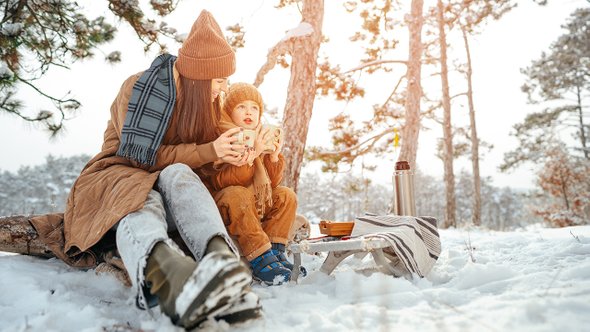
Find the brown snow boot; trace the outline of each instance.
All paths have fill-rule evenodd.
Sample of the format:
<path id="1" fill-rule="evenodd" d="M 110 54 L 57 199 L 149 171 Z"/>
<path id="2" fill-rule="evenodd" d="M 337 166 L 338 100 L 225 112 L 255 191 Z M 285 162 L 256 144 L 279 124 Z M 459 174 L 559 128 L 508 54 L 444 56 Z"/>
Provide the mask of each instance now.
<path id="1" fill-rule="evenodd" d="M 220 236 L 216 236 L 211 239 L 207 245 L 205 253 L 205 255 L 213 251 L 224 252 L 231 254 L 233 254 L 229 246 L 224 239 Z"/>
<path id="2" fill-rule="evenodd" d="M 149 257 L 145 272 L 147 282 L 151 285 L 150 292 L 158 297 L 162 312 L 169 316 L 174 324 L 188 329 L 192 329 L 208 319 L 212 319 L 225 311 L 235 303 L 241 300 L 242 295 L 252 281 L 249 269 L 241 263 L 230 249 L 226 250 L 221 247 L 216 247 L 219 243 L 215 241 L 209 241 L 214 243 L 197 265 L 191 258 L 184 256 L 163 243 L 157 243 Z"/>
<path id="3" fill-rule="evenodd" d="M 171 248 L 163 242 L 159 242 L 155 246 L 148 258 L 145 273 L 146 279 L 150 287 L 150 293 L 157 296 L 161 311 L 171 318 L 174 322 L 178 319 L 175 308 L 175 303 L 176 299 L 182 290 L 184 285 L 197 266 L 196 262 L 192 259 L 179 253 Z"/>
<path id="4" fill-rule="evenodd" d="M 242 289 L 238 298 L 233 298 L 229 300 L 229 307 L 215 315 L 215 320 L 223 320 L 230 324 L 239 323 L 259 318 L 262 314 L 262 308 L 258 297 L 251 289 L 248 285 Z M 219 236 L 215 236 L 208 243 L 205 254 L 213 252 L 220 252 L 225 254 L 234 255 L 231 249 L 225 240 Z M 244 263 L 240 260 L 240 266 L 249 270 Z"/>

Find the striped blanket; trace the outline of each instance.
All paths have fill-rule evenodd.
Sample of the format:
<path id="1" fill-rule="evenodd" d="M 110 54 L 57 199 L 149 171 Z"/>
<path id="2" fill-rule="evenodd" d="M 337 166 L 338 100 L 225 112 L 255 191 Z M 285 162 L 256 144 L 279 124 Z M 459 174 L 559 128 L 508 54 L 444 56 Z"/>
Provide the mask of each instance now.
<path id="1" fill-rule="evenodd" d="M 388 241 L 392 246 L 383 250 L 393 268 L 397 270 L 406 272 L 406 274 L 416 274 L 421 277 L 425 277 L 431 270 L 439 256 L 441 251 L 441 244 L 439 235 L 437 229 L 437 220 L 432 217 L 419 217 L 390 215 L 380 216 L 367 215 L 355 218 L 355 224 L 352 232 L 351 237 L 378 238 Z"/>

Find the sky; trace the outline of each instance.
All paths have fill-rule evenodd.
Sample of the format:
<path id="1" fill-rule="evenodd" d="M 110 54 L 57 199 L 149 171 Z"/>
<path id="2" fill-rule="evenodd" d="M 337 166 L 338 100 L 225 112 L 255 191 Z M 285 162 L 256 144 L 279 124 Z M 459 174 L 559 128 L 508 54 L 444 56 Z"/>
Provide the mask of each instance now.
<path id="1" fill-rule="evenodd" d="M 442 246 L 440 257 L 429 274 L 423 279 L 396 278 L 375 271 L 373 261 L 366 256 L 363 260 L 353 257 L 347 258 L 328 276 L 318 270 L 326 256 L 302 254 L 302 262 L 310 273 L 296 283 L 269 287 L 255 284 L 252 289 L 261 299 L 264 318 L 231 327 L 224 322 L 206 322 L 203 331 L 319 331 L 426 331 L 587 331 L 590 324 L 590 226 L 545 229 L 536 227 L 525 230 L 502 232 L 462 229 L 440 230 Z M 103 331 L 181 332 L 155 308 L 153 317 L 135 307 L 133 292 L 110 275 L 96 275 L 93 270 L 84 271 L 71 268 L 56 259 L 47 260 L 0 252 L 0 332 L 25 331 L 95 332 Z"/>
<path id="2" fill-rule="evenodd" d="M 482 176 L 491 177 L 493 185 L 517 188 L 531 188 L 534 184 L 534 175 L 530 165 L 508 174 L 498 172 L 504 153 L 517 147 L 517 141 L 509 135 L 513 125 L 523 120 L 526 114 L 538 110 L 537 106 L 526 105 L 526 95 L 519 91 L 524 79 L 519 70 L 527 66 L 562 33 L 560 26 L 575 8 L 589 5 L 585 0 L 549 1 L 548 7 L 537 6 L 531 1 L 518 1 L 519 5 L 500 20 L 488 23 L 481 34 L 474 36 L 471 43 L 474 72 L 475 107 L 480 139 L 494 145 L 493 150 L 484 153 L 480 166 Z M 115 41 L 97 51 L 96 59 L 76 62 L 69 71 L 57 68 L 51 69 L 38 85 L 58 97 L 69 91 L 83 103 L 82 109 L 68 122 L 66 131 L 55 139 L 49 140 L 46 133 L 12 116 L 0 113 L 0 170 L 16 171 L 20 166 L 42 164 L 49 153 L 58 156 L 66 156 L 83 153 L 94 155 L 99 151 L 109 115 L 109 107 L 125 78 L 148 67 L 155 55 L 154 51 L 144 54 L 143 47 L 124 24 L 118 24 L 121 30 Z M 184 1 L 167 21 L 181 32 L 188 32 L 201 9 L 210 10 L 223 28 L 239 22 L 246 28 L 246 47 L 237 52 L 237 70 L 229 81 L 253 82 L 257 71 L 265 61 L 267 51 L 291 29 L 299 25 L 300 17 L 296 7 L 280 10 L 274 9 L 275 1 Z M 357 80 L 368 91 L 363 99 L 347 103 L 339 103 L 325 97 L 316 100 L 307 145 L 324 145 L 330 140 L 327 130 L 327 120 L 340 112 L 353 112 L 358 119 L 365 119 L 370 116 L 373 104 L 381 104 L 387 97 L 394 81 L 405 72 L 405 68 L 396 67 L 390 77 L 362 75 Z M 323 33 L 331 39 L 320 50 L 320 57 L 326 55 L 345 70 L 356 67 L 363 50 L 348 41 L 356 18 L 345 14 L 340 1 L 326 1 Z M 435 157 L 436 139 L 442 136 L 441 126 L 431 123 L 423 123 L 429 129 L 421 132 L 417 164 L 424 173 L 442 177 L 443 163 Z M 282 111 L 286 98 L 289 75 L 286 69 L 276 69 L 267 75 L 260 89 L 267 105 Z M 379 179 L 389 179 L 396 155 L 370 159 L 379 166 L 374 176 Z M 20 96 L 29 110 L 49 106 L 31 91 L 21 91 Z M 459 125 L 469 122 L 465 101 L 453 105 L 453 123 Z M 123 50 L 123 61 L 116 65 L 105 64 L 102 57 L 116 49 Z M 92 15 L 109 14 L 101 1 L 86 5 Z M 431 77 L 424 77 L 424 88 L 437 92 L 440 83 Z M 470 162 L 464 158 L 455 162 L 455 173 L 465 170 L 470 171 Z M 463 92 L 463 83 L 451 81 L 451 95 Z M 449 50 L 456 57 L 463 57 L 461 45 Z M 175 55 L 179 45 L 169 42 L 170 52 Z M 398 59 L 406 59 L 402 44 Z M 312 165 L 306 171 L 314 171 L 318 168 Z M 433 2 L 426 1 L 426 7 Z"/>

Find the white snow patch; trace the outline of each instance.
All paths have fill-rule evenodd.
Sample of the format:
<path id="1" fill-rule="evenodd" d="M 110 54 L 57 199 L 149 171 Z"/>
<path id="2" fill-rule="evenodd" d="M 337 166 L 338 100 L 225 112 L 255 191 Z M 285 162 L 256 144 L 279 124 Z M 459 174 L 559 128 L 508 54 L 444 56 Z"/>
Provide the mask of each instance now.
<path id="1" fill-rule="evenodd" d="M 280 286 L 253 285 L 253 291 L 261 298 L 264 318 L 232 327 L 223 322 L 207 322 L 207 330 L 224 331 L 460 331 L 496 330 L 501 331 L 584 331 L 590 324 L 590 240 L 590 225 L 558 229 L 539 228 L 509 232 L 494 232 L 482 230 L 441 230 L 442 255 L 427 278 L 415 279 L 394 278 L 374 270 L 374 264 L 369 255 L 362 260 L 351 257 L 342 262 L 329 277 L 318 271 L 326 256 L 302 255 L 303 263 L 310 273 L 297 284 L 291 282 Z M 0 254 L 0 331 L 110 331 L 132 329 L 150 331 L 181 331 L 154 307 L 154 316 L 135 308 L 133 289 L 123 287 L 115 278 L 74 269 L 55 259 L 45 260 L 20 255 Z M 471 238 L 473 261 L 465 243 Z"/>
<path id="2" fill-rule="evenodd" d="M 281 41 L 284 41 L 293 38 L 301 37 L 305 36 L 310 35 L 314 32 L 312 25 L 306 22 L 301 22 L 298 26 L 292 29 L 287 31 L 285 35 L 282 39 Z"/>

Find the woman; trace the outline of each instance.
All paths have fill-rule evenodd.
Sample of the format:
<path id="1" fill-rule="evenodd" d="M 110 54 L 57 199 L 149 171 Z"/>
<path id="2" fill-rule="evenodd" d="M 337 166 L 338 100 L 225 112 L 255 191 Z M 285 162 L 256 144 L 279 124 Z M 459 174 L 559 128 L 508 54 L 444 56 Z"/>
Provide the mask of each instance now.
<path id="1" fill-rule="evenodd" d="M 215 128 L 220 115 L 219 93 L 227 89 L 227 79 L 235 70 L 235 55 L 214 18 L 204 10 L 195 22 L 177 57 L 166 54 L 159 56 L 145 72 L 133 75 L 124 82 L 111 108 L 111 118 L 108 123 L 101 152 L 88 163 L 75 183 L 69 195 L 63 223 L 64 245 L 55 253 L 73 266 L 92 266 L 96 263 L 95 252 L 113 242 L 107 235 L 114 233 L 116 245 L 137 295 L 137 305 L 143 309 L 159 303 L 161 311 L 172 319 L 173 323 L 189 329 L 210 318 L 233 320 L 258 315 L 260 308 L 258 298 L 250 291 L 251 273 L 237 257 L 236 250 L 227 233 L 213 199 L 194 171 L 203 172 L 215 161 L 243 165 L 248 157 L 232 150 L 233 135 L 240 129 L 230 131 L 216 138 Z M 168 232 L 176 229 L 195 259 L 184 255 L 169 237 Z M 51 220 L 39 218 L 32 221 L 39 233 L 46 234 Z"/>

